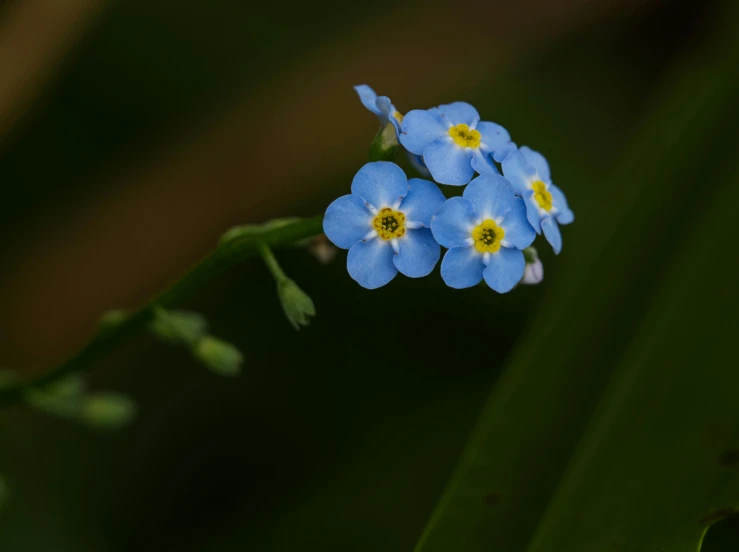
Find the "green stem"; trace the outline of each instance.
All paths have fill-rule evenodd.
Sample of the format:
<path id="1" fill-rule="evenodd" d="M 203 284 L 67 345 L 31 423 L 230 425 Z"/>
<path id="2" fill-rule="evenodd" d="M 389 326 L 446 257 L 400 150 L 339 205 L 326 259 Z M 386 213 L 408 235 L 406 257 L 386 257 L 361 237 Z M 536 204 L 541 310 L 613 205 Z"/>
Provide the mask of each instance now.
<path id="1" fill-rule="evenodd" d="M 259 242 L 258 248 L 264 262 L 275 280 L 278 284 L 284 280 L 288 279 L 271 250 L 264 242 Z"/>
<path id="2" fill-rule="evenodd" d="M 247 227 L 243 230 L 229 233 L 232 238 L 222 240 L 217 249 L 195 266 L 171 287 L 135 311 L 127 315 L 117 322 L 102 326 L 89 343 L 64 363 L 37 377 L 0 388 L 0 406 L 19 400 L 31 389 L 42 388 L 70 374 L 87 370 L 116 347 L 148 325 L 156 308 L 171 308 L 180 304 L 213 279 L 231 267 L 259 253 L 264 257 L 263 248 L 269 252 L 273 265 L 264 258 L 275 277 L 285 277 L 269 249 L 283 247 L 322 233 L 322 216 L 307 219 L 299 219 L 279 226 Z"/>

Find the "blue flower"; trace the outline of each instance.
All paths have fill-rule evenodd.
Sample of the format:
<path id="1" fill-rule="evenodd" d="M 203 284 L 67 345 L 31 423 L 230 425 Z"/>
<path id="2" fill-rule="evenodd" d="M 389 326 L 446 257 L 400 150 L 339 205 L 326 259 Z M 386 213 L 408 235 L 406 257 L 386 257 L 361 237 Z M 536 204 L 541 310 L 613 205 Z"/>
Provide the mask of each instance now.
<path id="1" fill-rule="evenodd" d="M 510 153 L 502 162 L 503 173 L 513 185 L 516 191 L 525 201 L 528 220 L 538 234 L 543 233 L 557 255 L 562 249 L 562 240 L 558 224 L 568 224 L 574 221 L 574 214 L 569 208 L 563 192 L 552 183 L 549 166 L 545 158 L 540 154 L 523 145 L 519 150 Z"/>
<path id="2" fill-rule="evenodd" d="M 484 174 L 471 181 L 461 196 L 448 199 L 432 218 L 431 229 L 436 240 L 449 250 L 445 255 L 441 265 L 441 275 L 446 284 L 453 288 L 461 289 L 477 285 L 483 278 L 490 287 L 500 293 L 508 292 L 523 278 L 525 266 L 525 259 L 522 250 L 532 243 L 536 235 L 526 218 L 526 209 L 523 200 L 516 196 L 512 185 L 501 175 Z"/>
<path id="3" fill-rule="evenodd" d="M 388 146 L 396 144 L 400 133 L 400 124 L 403 120 L 403 116 L 394 106 L 388 97 L 378 97 L 371 87 L 364 85 L 359 85 L 354 87 L 364 106 L 370 111 L 378 117 L 381 126 L 385 128 L 389 122 L 392 124 L 395 133 L 394 135 L 396 142 L 392 142 L 388 136 L 383 132 L 383 138 L 389 141 Z M 413 168 L 423 177 L 429 177 L 430 173 L 423 160 L 422 156 L 406 151 L 408 159 Z"/>
<path id="4" fill-rule="evenodd" d="M 402 145 L 413 154 L 421 155 L 434 180 L 442 184 L 463 185 L 470 181 L 476 171 L 480 173 L 498 172 L 490 158 L 490 154 L 498 162 L 516 147 L 510 140 L 510 134 L 501 126 L 491 122 L 481 122 L 477 110 L 467 103 L 457 102 L 428 110 L 413 110 L 406 114 L 402 121 L 399 139 Z"/>
<path id="5" fill-rule="evenodd" d="M 381 126 L 385 127 L 389 122 L 393 124 L 397 136 L 400 131 L 400 124 L 403 119 L 403 115 L 396 109 L 389 98 L 385 96 L 378 96 L 371 87 L 364 85 L 358 85 L 353 87 L 359 96 L 360 100 L 367 109 L 378 117 Z"/>
<path id="6" fill-rule="evenodd" d="M 445 197 L 436 185 L 428 181 L 416 178 L 408 180 L 401 168 L 390 162 L 378 161 L 365 164 L 354 177 L 351 187 L 352 194 L 340 197 L 330 204 L 326 211 L 323 222 L 323 229 L 329 240 L 339 247 L 348 250 L 347 266 L 350 276 L 365 288 L 374 289 L 389 283 L 400 272 L 409 277 L 416 278 L 428 275 L 439 261 L 440 248 L 429 229 L 432 214 L 445 202 Z"/>

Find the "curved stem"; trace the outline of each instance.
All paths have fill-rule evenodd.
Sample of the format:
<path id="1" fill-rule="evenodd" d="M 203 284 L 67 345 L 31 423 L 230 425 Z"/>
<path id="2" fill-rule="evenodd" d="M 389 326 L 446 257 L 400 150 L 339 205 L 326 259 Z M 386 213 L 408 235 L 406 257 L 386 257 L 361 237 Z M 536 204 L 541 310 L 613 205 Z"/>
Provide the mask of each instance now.
<path id="1" fill-rule="evenodd" d="M 269 247 L 263 242 L 259 242 L 258 247 L 261 255 L 264 262 L 277 284 L 287 279 L 287 277 L 281 268 L 277 260 Z"/>
<path id="2" fill-rule="evenodd" d="M 273 248 L 284 247 L 322 233 L 322 216 L 306 219 L 297 219 L 287 222 L 262 226 L 246 226 L 234 229 L 227 234 L 214 252 L 196 265 L 171 287 L 134 312 L 128 314 L 117 321 L 102 325 L 98 332 L 88 344 L 64 363 L 37 377 L 0 388 L 0 406 L 23 398 L 24 394 L 31 389 L 43 387 L 69 374 L 85 371 L 133 334 L 137 333 L 149 323 L 156 307 L 170 308 L 179 304 L 229 268 L 253 256 L 260 254 L 260 244 Z"/>

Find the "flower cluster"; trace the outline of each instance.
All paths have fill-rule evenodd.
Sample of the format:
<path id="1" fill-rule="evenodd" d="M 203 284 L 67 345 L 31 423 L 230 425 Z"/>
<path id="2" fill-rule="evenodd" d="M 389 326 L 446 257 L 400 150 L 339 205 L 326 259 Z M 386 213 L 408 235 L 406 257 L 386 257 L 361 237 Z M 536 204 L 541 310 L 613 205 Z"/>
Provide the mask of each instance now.
<path id="1" fill-rule="evenodd" d="M 543 277 L 542 265 L 532 244 L 537 234 L 543 234 L 557 255 L 561 250 L 562 240 L 559 225 L 570 223 L 575 219 L 561 190 L 552 183 L 549 166 L 542 154 L 525 147 L 517 147 L 504 127 L 492 122 L 481 121 L 477 110 L 467 103 L 457 102 L 423 110 L 413 110 L 403 116 L 386 96 L 378 97 L 370 87 L 364 85 L 355 87 L 363 104 L 380 119 L 382 147 L 388 150 L 402 144 L 414 167 L 424 176 L 430 176 L 436 183 L 420 178 L 408 179 L 400 166 L 388 161 L 372 161 L 363 166 L 354 177 L 350 193 L 329 204 L 323 224 L 326 237 L 339 248 L 348 249 L 347 267 L 350 276 L 365 288 L 374 289 L 389 283 L 399 272 L 411 278 L 428 276 L 439 261 L 442 246 L 448 249 L 441 263 L 441 277 L 448 286 L 459 289 L 477 285 L 482 281 L 499 293 L 508 292 L 520 283 L 538 283 Z M 465 187 L 461 196 L 446 198 L 437 184 Z"/>

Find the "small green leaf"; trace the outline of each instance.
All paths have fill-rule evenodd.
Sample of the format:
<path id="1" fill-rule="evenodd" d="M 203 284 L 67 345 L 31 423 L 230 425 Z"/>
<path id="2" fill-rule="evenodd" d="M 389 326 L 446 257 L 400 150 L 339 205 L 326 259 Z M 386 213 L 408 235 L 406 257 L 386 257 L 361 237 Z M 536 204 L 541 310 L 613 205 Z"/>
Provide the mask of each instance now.
<path id="1" fill-rule="evenodd" d="M 118 393 L 110 392 L 90 394 L 84 398 L 81 414 L 82 420 L 95 429 L 109 430 L 113 430 L 121 428 L 127 425 L 132 421 L 136 414 L 137 408 L 135 403 L 128 396 Z"/>
<path id="2" fill-rule="evenodd" d="M 225 376 L 234 376 L 240 373 L 243 356 L 241 352 L 232 344 L 209 335 L 202 338 L 193 348 L 193 354 L 207 367 L 217 374 Z"/>
<path id="3" fill-rule="evenodd" d="M 308 326 L 310 322 L 310 317 L 315 316 L 316 311 L 312 299 L 304 292 L 297 285 L 292 279 L 286 278 L 278 282 L 277 289 L 278 295 L 287 318 L 291 325 L 297 330 L 302 326 Z"/>
<path id="4" fill-rule="evenodd" d="M 173 311 L 159 308 L 154 311 L 154 317 L 149 326 L 150 331 L 159 338 L 167 342 L 192 346 L 205 336 L 207 331 L 207 322 L 200 314 L 187 311 Z"/>

